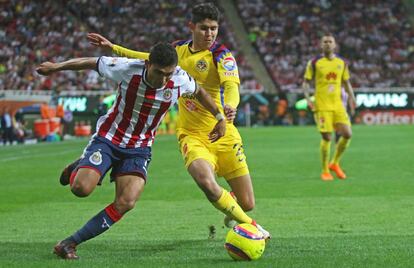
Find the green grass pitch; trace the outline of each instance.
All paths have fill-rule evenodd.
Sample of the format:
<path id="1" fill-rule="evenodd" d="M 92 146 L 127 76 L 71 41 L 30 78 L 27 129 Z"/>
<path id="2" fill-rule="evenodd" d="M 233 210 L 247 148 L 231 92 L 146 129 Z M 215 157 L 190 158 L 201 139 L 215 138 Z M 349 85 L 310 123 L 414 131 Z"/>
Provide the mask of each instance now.
<path id="1" fill-rule="evenodd" d="M 73 262 L 61 260 L 52 254 L 52 248 L 56 242 L 75 231 L 113 199 L 114 187 L 107 179 L 91 196 L 81 199 L 71 194 L 68 188 L 59 186 L 58 177 L 63 166 L 80 155 L 88 140 L 65 141 L 61 143 L 24 146 L 0 147 L 0 267 L 336 267 L 414 267 L 414 126 L 355 126 L 353 140 L 343 159 L 343 167 L 350 178 L 344 181 L 324 182 L 320 180 L 319 135 L 314 127 L 268 128 L 241 129 L 248 161 L 255 187 L 256 209 L 250 214 L 274 235 L 262 258 L 256 262 L 242 263 L 232 261 L 223 247 L 226 230 L 222 223 L 223 217 L 206 199 L 185 170 L 174 136 L 158 136 L 153 149 L 153 158 L 149 170 L 149 179 L 141 199 L 135 208 L 106 233 L 79 246 L 80 260 Z M 208 239 L 208 225 L 216 225 L 217 233 L 214 239 Z M 224 179 L 218 179 L 224 185 Z"/>

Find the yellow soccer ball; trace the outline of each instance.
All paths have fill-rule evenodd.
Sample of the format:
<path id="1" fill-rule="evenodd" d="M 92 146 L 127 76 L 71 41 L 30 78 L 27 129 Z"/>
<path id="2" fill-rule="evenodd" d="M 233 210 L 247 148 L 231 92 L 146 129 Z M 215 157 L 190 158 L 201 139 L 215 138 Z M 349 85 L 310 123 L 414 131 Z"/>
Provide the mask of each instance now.
<path id="1" fill-rule="evenodd" d="M 228 253 L 234 260 L 241 261 L 246 261 L 255 260 L 259 259 L 262 255 L 265 249 L 265 240 L 262 233 L 252 224 L 243 223 L 235 226 L 228 233 L 226 237 L 225 246 Z"/>

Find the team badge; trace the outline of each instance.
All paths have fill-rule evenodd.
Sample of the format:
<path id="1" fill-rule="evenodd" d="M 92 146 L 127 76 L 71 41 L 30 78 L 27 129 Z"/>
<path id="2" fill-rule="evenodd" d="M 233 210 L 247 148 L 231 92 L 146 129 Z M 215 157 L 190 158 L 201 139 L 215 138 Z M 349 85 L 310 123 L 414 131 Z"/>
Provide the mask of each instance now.
<path id="1" fill-rule="evenodd" d="M 340 70 L 342 69 L 342 65 L 337 65 L 337 69 Z"/>
<path id="2" fill-rule="evenodd" d="M 171 99 L 172 95 L 172 90 L 170 88 L 166 88 L 165 90 L 164 88 L 163 94 L 163 98 L 168 101 Z"/>
<path id="3" fill-rule="evenodd" d="M 203 59 L 199 60 L 196 64 L 196 68 L 199 72 L 203 72 L 207 70 L 208 66 L 207 62 Z"/>
<path id="4" fill-rule="evenodd" d="M 95 152 L 89 157 L 89 161 L 93 164 L 96 165 L 100 165 L 102 162 L 102 156 L 100 152 L 101 151 L 97 151 Z"/>
<path id="5" fill-rule="evenodd" d="M 235 59 L 232 57 L 227 57 L 223 60 L 223 64 L 222 62 L 224 69 L 226 69 L 228 71 L 232 71 L 236 69 L 237 67 Z"/>

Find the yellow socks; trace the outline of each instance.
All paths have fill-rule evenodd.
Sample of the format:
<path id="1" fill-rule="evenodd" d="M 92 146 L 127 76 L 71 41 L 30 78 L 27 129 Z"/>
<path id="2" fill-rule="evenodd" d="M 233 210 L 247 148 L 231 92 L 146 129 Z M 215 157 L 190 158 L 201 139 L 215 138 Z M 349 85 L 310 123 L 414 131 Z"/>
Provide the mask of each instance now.
<path id="1" fill-rule="evenodd" d="M 350 139 L 346 139 L 342 137 L 341 136 L 339 140 L 337 143 L 336 148 L 333 159 L 332 158 L 332 163 L 334 164 L 338 164 L 340 160 L 340 159 L 343 154 L 345 150 L 348 146 L 350 142 Z"/>
<path id="2" fill-rule="evenodd" d="M 220 197 L 217 201 L 211 203 L 215 206 L 215 207 L 238 222 L 241 223 L 252 223 L 253 220 L 246 214 L 238 204 L 236 200 L 231 196 L 229 192 L 224 189 Z"/>
<path id="3" fill-rule="evenodd" d="M 331 142 L 326 140 L 322 139 L 320 145 L 321 158 L 322 166 L 322 172 L 326 173 L 329 172 L 328 163 L 329 165 L 330 150 L 330 146 Z"/>

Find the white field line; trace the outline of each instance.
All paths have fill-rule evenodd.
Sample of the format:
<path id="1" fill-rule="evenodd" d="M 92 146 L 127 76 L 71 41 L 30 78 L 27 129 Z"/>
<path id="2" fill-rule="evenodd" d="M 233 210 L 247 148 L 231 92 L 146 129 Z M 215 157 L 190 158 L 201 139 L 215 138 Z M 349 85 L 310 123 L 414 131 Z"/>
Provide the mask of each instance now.
<path id="1" fill-rule="evenodd" d="M 81 148 L 68 149 L 63 151 L 55 152 L 40 153 L 28 154 L 24 154 L 8 157 L 4 158 L 0 158 L 0 162 L 6 162 L 15 160 L 19 160 L 31 158 L 47 157 L 51 157 L 61 155 L 65 155 L 65 154 L 77 151 L 79 152 L 79 156 L 82 154 L 83 150 L 83 148 L 79 147 Z"/>

